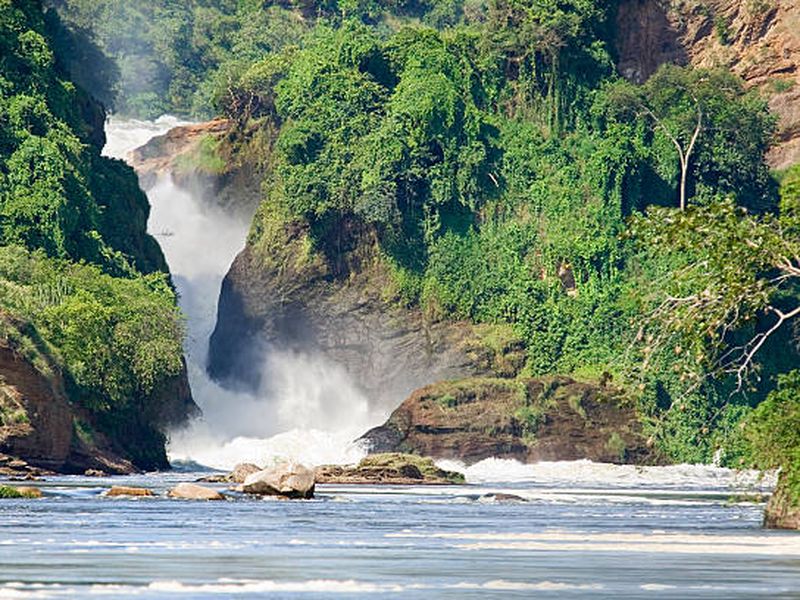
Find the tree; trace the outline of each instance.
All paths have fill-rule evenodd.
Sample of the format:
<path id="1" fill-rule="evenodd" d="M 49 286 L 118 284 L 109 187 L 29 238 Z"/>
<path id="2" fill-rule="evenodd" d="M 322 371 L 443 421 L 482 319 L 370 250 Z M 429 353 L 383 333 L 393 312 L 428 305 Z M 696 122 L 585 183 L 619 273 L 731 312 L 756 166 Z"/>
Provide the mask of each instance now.
<path id="1" fill-rule="evenodd" d="M 636 338 L 644 346 L 645 362 L 660 352 L 672 352 L 676 363 L 682 363 L 686 385 L 696 388 L 705 376 L 735 376 L 736 388 L 741 390 L 759 352 L 772 337 L 800 315 L 800 238 L 787 233 L 787 221 L 770 215 L 756 216 L 728 201 L 720 201 L 704 206 L 696 206 L 680 212 L 662 208 L 652 209 L 647 216 L 634 220 L 633 233 L 649 254 L 663 254 L 665 249 L 680 259 L 659 281 L 651 282 L 651 309 Z"/>
<path id="2" fill-rule="evenodd" d="M 665 179 L 676 182 L 679 208 L 685 210 L 693 192 L 729 193 L 738 196 L 744 205 L 753 199 L 768 196 L 769 176 L 763 157 L 771 141 L 775 123 L 764 102 L 745 90 L 740 79 L 725 71 L 686 68 L 665 64 L 641 87 L 619 79 L 599 92 L 595 110 L 609 122 L 640 123 L 649 131 L 646 142 L 650 145 L 654 169 Z M 673 176 L 676 159 L 678 164 L 677 177 Z"/>

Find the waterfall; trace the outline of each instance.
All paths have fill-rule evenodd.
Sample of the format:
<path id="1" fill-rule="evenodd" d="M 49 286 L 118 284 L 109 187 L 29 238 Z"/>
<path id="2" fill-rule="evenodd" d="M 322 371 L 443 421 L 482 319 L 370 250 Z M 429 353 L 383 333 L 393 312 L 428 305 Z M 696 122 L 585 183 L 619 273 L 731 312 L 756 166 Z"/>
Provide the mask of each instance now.
<path id="1" fill-rule="evenodd" d="M 364 450 L 353 441 L 370 427 L 380 423 L 386 414 L 372 414 L 367 400 L 360 392 L 345 369 L 322 356 L 279 350 L 268 353 L 263 365 L 264 383 L 257 393 L 238 392 L 221 387 L 206 374 L 209 336 L 214 329 L 221 283 L 235 257 L 244 247 L 249 224 L 177 186 L 169 174 L 161 174 L 147 192 L 151 207 L 148 230 L 159 242 L 168 262 L 179 296 L 179 303 L 186 317 L 187 335 L 185 346 L 189 378 L 195 400 L 203 412 L 203 417 L 170 434 L 169 453 L 172 461 L 192 461 L 214 468 L 229 469 L 239 462 L 252 462 L 262 465 L 281 458 L 293 458 L 309 465 L 353 463 L 364 455 Z M 169 116 L 152 122 L 110 119 L 106 128 L 108 141 L 104 154 L 126 160 L 131 151 L 182 123 Z"/>

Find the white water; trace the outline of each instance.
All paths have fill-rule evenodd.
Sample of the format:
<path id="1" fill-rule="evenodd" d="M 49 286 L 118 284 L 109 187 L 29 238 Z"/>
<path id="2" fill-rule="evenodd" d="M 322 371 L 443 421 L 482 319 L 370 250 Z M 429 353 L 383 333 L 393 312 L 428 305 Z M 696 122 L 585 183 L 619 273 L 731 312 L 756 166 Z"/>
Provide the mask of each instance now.
<path id="1" fill-rule="evenodd" d="M 268 463 L 283 458 L 293 458 L 310 465 L 357 462 L 365 453 L 352 441 L 371 427 L 382 421 L 386 414 L 372 414 L 367 400 L 359 391 L 343 368 L 320 356 L 278 350 L 270 353 L 263 366 L 265 385 L 255 394 L 232 391 L 221 387 L 206 375 L 209 337 L 214 329 L 221 283 L 235 257 L 244 246 L 249 224 L 217 207 L 203 202 L 183 189 L 176 187 L 168 174 L 161 174 L 147 193 L 152 207 L 147 230 L 158 239 L 169 265 L 179 294 L 179 301 L 187 320 L 187 339 L 185 345 L 190 382 L 195 400 L 203 412 L 203 417 L 184 430 L 173 432 L 168 449 L 172 461 L 194 461 L 210 467 L 228 469 L 240 462 Z M 182 123 L 171 117 L 163 117 L 154 122 L 110 120 L 107 126 L 108 143 L 104 151 L 105 155 L 126 159 L 131 151 Z"/>

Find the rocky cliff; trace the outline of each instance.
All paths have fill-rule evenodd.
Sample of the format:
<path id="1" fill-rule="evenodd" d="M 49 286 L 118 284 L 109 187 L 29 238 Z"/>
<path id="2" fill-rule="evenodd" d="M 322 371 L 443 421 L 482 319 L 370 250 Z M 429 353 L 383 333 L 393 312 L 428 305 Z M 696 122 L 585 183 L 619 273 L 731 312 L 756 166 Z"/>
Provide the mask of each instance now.
<path id="1" fill-rule="evenodd" d="M 517 379 L 516 380 L 474 379 L 437 383 L 416 391 L 394 411 L 385 424 L 370 431 L 363 437 L 372 452 L 408 452 L 441 459 L 458 459 L 470 464 L 489 457 L 508 458 L 526 462 L 584 459 L 612 463 L 653 464 L 657 458 L 649 447 L 633 404 L 619 390 L 580 382 L 567 378 Z"/>
<path id="2" fill-rule="evenodd" d="M 662 64 L 669 62 L 706 67 L 720 67 L 730 69 L 767 98 L 771 109 L 779 118 L 778 142 L 768 156 L 771 167 L 782 169 L 800 161 L 800 4 L 794 0 L 622 0 L 617 16 L 616 33 L 619 72 L 633 81 L 643 81 Z"/>
<path id="3" fill-rule="evenodd" d="M 391 296 L 391 279 L 372 235 L 354 225 L 334 262 L 311 249 L 307 230 L 301 225 L 285 228 L 277 223 L 266 244 L 250 244 L 236 259 L 223 283 L 217 325 L 211 340 L 209 373 L 220 381 L 244 383 L 255 388 L 261 384 L 263 355 L 274 349 L 318 353 L 344 367 L 377 405 L 391 409 L 414 389 L 438 380 L 498 372 L 513 377 L 525 359 L 510 333 L 497 349 L 483 341 L 483 330 L 462 322 L 430 322 L 417 308 L 407 308 Z"/>
<path id="4" fill-rule="evenodd" d="M 196 409 L 184 375 L 166 383 L 149 398 L 142 400 L 141 405 L 123 425 L 105 427 L 98 419 L 69 399 L 62 376 L 56 364 L 45 355 L 40 354 L 34 358 L 0 339 L 0 452 L 3 456 L 0 466 L 0 473 L 35 473 L 39 470 L 81 474 L 89 468 L 109 473 L 130 473 L 141 469 L 168 468 L 163 435 L 159 433 L 158 425 L 183 420 Z"/>

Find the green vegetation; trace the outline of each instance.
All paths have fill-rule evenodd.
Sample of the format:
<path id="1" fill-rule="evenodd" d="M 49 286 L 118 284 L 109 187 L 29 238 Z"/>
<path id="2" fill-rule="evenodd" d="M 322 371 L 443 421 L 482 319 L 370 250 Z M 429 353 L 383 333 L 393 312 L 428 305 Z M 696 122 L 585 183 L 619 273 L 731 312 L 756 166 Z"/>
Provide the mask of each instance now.
<path id="1" fill-rule="evenodd" d="M 377 240 L 377 254 L 392 278 L 386 296 L 422 309 L 429 320 L 465 319 L 517 341 L 526 354 L 525 366 L 508 374 L 594 373 L 626 387 L 638 398 L 649 436 L 669 459 L 705 461 L 721 446 L 729 464 L 748 457 L 738 424 L 763 399 L 797 354 L 774 351 L 787 338 L 769 337 L 737 379 L 726 351 L 740 339 L 762 332 L 773 301 L 796 294 L 788 278 L 764 287 L 790 239 L 785 236 L 792 200 L 781 201 L 763 159 L 776 125 L 764 102 L 727 72 L 665 66 L 641 87 L 621 80 L 614 74 L 610 21 L 613 13 L 606 3 L 589 1 L 554 3 L 495 1 L 442 30 L 402 21 L 387 29 L 385 20 L 338 18 L 316 24 L 296 42 L 249 64 L 214 94 L 217 110 L 234 120 L 243 139 L 257 130 L 272 136 L 262 153 L 264 201 L 255 219 L 249 242 L 268 262 L 274 260 L 272 248 L 286 247 L 286 230 L 302 231 L 308 262 L 327 260 L 335 276 L 347 276 L 348 265 L 336 257 L 367 240 Z M 729 316 L 730 303 L 709 311 L 686 312 L 683 326 L 662 318 L 657 308 L 675 291 L 692 289 L 701 296 L 709 285 L 726 291 L 749 308 Z"/>
<path id="2" fill-rule="evenodd" d="M 597 0 L 434 0 L 381 3 L 364 0 L 288 3 L 218 1 L 118 3 L 105 0 L 52 0 L 67 29 L 57 38 L 66 48 L 83 34 L 114 59 L 120 72 L 118 110 L 149 116 L 165 110 L 226 115 L 235 126 L 223 142 L 202 143 L 191 167 L 219 174 L 233 156 L 258 166 L 264 197 L 247 241 L 266 265 L 291 258 L 312 272 L 345 279 L 354 267 L 341 257 L 365 244 L 388 275 L 383 297 L 422 310 L 428 320 L 468 320 L 478 326 L 495 358 L 524 352 L 524 364 L 508 363 L 501 371 L 506 376 L 589 373 L 626 388 L 637 400 L 648 435 L 667 459 L 706 462 L 721 448 L 725 463 L 794 464 L 795 454 L 782 454 L 779 462 L 763 459 L 746 431 L 769 421 L 772 407 L 799 359 L 793 326 L 799 311 L 800 166 L 773 179 L 763 161 L 776 127 L 764 101 L 728 72 L 665 65 L 640 87 L 621 79 L 614 70 L 614 4 Z M 142 255 L 122 232 L 114 232 L 83 190 L 98 185 L 70 157 L 81 150 L 70 137 L 29 141 L 5 135 L 0 140 L 18 156 L 5 170 L 18 171 L 36 153 L 54 157 L 40 163 L 48 174 L 33 184 L 4 176 L 22 191 L 8 196 L 5 242 L 43 249 L 52 257 L 90 260 L 110 275 L 149 270 L 127 258 Z M 35 103 L 24 98 L 7 105 L 26 131 L 53 130 Z M 53 74 L 53 58 L 33 35 L 15 42 L 38 72 Z M 61 180 L 75 208 L 64 218 L 57 202 L 40 201 Z M 729 23 L 708 13 L 720 43 L 729 43 Z M 529 405 L 519 419 L 534 429 L 538 412 Z M 87 61 L 77 53 L 69 66 L 76 72 Z M 446 410 L 456 399 L 442 395 L 438 403 Z M 70 124 L 70 114 L 56 111 L 53 117 Z M 608 448 L 625 452 L 613 436 Z M 788 448 L 791 442 L 781 437 L 774 447 Z M 45 106 L 62 106 L 54 96 Z"/>
<path id="3" fill-rule="evenodd" d="M 758 466 L 764 469 L 783 468 L 782 474 L 785 479 L 785 490 L 789 495 L 789 500 L 796 506 L 800 506 L 800 370 L 794 370 L 780 377 L 777 388 L 769 394 L 766 401 L 760 404 L 750 417 L 751 422 L 748 432 L 749 441 L 752 445 Z"/>
<path id="4" fill-rule="evenodd" d="M 105 113 L 86 93 L 67 78 L 60 56 L 53 52 L 64 33 L 51 18 L 45 18 L 40 2 L 0 0 L 0 341 L 11 346 L 47 377 L 62 372 L 71 401 L 91 415 L 96 425 L 109 432 L 117 430 L 121 423 L 144 423 L 143 431 L 163 446 L 163 437 L 147 427 L 148 402 L 159 387 L 182 373 L 182 349 L 183 327 L 159 245 L 145 233 L 149 206 L 133 171 L 121 162 L 100 157 Z M 23 412 L 2 417 L 18 423 L 29 417 Z M 138 446 L 138 440 L 126 440 L 122 445 Z M 159 466 L 145 459 L 141 466 Z"/>
<path id="5" fill-rule="evenodd" d="M 38 489 L 32 488 L 21 488 L 5 485 L 0 485 L 0 499 L 24 499 L 41 498 L 42 494 Z"/>
<path id="6" fill-rule="evenodd" d="M 465 483 L 465 479 L 462 473 L 443 470 L 436 466 L 433 459 L 410 454 L 392 453 L 383 453 L 368 456 L 360 461 L 356 468 L 358 472 L 367 476 L 372 472 L 401 478 L 422 479 L 459 484 Z"/>

